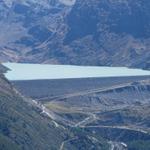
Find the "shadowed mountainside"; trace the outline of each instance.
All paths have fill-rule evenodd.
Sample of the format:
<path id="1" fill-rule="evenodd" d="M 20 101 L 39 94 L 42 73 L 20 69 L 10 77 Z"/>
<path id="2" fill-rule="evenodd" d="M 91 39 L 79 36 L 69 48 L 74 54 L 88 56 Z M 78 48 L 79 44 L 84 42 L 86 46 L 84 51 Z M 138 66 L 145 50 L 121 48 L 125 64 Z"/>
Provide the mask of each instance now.
<path id="1" fill-rule="evenodd" d="M 26 101 L 19 95 L 18 94 L 8 81 L 4 78 L 4 76 L 0 73 L 1 74 L 0 79 L 0 131 L 0 149 L 6 150 L 14 148 L 15 149 L 58 149 L 58 148 L 61 143 L 67 136 L 67 132 L 62 128 L 56 128 L 51 119 L 49 119 L 45 116 L 40 115 L 40 110 L 30 103 Z M 1 66 L 2 70 L 0 69 L 1 73 L 4 68 L 4 67 Z M 53 135 L 57 135 L 58 136 L 53 136 Z"/>
<path id="2" fill-rule="evenodd" d="M 79 130 L 74 130 L 64 125 L 59 124 L 53 120 L 52 114 L 47 111 L 44 106 L 40 105 L 40 106 L 31 99 L 26 98 L 20 94 L 4 76 L 3 73 L 8 69 L 0 65 L 0 149 L 5 150 L 29 150 L 27 149 L 33 150 L 37 149 L 38 150 L 61 150 L 66 149 L 66 150 L 70 149 L 74 150 L 81 149 L 85 150 L 92 149 L 88 147 L 93 147 L 99 149 L 105 150 L 109 149 L 110 145 L 106 140 L 101 137 L 96 137 L 90 133 L 83 130 L 77 131 Z M 92 138 L 97 138 L 97 143 Z M 88 136 L 92 137 L 91 139 L 88 138 Z"/>
<path id="3" fill-rule="evenodd" d="M 0 3 L 0 28 L 3 29 L 0 33 L 0 61 L 13 61 L 22 62 L 43 63 L 66 64 L 86 65 L 121 66 L 137 67 L 138 68 L 150 69 L 150 46 L 149 42 L 150 34 L 150 1 L 144 0 L 125 0 L 121 1 L 111 0 L 76 0 L 72 1 L 66 0 L 46 0 L 42 1 L 32 0 L 33 1 L 25 0 L 19 1 L 13 0 L 2 1 Z"/>

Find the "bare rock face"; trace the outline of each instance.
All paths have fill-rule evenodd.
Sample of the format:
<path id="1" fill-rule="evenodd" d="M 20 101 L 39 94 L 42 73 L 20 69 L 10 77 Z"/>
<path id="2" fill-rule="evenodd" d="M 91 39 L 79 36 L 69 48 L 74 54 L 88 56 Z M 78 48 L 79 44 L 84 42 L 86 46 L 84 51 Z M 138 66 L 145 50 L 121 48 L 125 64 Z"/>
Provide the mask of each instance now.
<path id="1" fill-rule="evenodd" d="M 88 0 L 84 1 L 78 0 L 46 0 L 42 1 L 34 0 L 30 1 L 26 0 L 17 1 L 15 0 L 0 1 L 0 27 L 2 30 L 0 33 L 0 60 L 3 61 L 29 62 L 36 63 L 45 63 L 66 64 L 89 65 L 125 66 L 142 68 L 146 69 L 150 69 L 150 43 L 149 39 L 150 37 L 150 8 L 150 2 L 146 0 L 125 0 L 121 1 L 111 0 Z"/>

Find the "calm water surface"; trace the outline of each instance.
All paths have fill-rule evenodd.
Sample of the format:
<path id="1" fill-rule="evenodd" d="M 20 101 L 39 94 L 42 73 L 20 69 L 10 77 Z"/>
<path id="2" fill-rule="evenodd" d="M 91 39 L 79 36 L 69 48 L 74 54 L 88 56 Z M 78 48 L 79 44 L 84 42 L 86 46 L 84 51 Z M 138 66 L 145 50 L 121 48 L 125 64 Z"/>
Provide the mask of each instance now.
<path id="1" fill-rule="evenodd" d="M 37 64 L 32 64 L 14 63 L 4 63 L 2 64 L 12 70 L 6 73 L 6 77 L 10 80 L 27 80 L 46 79 L 55 79 L 74 78 L 78 78 L 97 77 L 110 77 L 129 76 L 133 76 L 150 75 L 150 71 L 148 71 L 140 69 L 131 69 L 124 67 L 109 67 L 87 66 L 83 66 L 63 65 L 57 65 Z"/>

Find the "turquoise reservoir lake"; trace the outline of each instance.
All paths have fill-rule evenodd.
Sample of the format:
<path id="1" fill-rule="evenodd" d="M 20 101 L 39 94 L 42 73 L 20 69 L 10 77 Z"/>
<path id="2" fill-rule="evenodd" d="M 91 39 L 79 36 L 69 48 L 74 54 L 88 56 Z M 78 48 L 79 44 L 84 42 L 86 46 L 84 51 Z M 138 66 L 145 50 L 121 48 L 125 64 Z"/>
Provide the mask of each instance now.
<path id="1" fill-rule="evenodd" d="M 140 69 L 131 69 L 124 67 L 111 67 L 91 66 L 83 66 L 63 65 L 57 65 L 37 64 L 32 64 L 14 63 L 3 63 L 3 65 L 4 65 L 10 69 L 5 75 L 9 80 L 28 80 L 47 79 L 57 79 L 76 78 L 80 78 L 99 77 L 112 77 L 131 76 L 135 76 L 150 75 L 150 71 L 148 71 Z"/>

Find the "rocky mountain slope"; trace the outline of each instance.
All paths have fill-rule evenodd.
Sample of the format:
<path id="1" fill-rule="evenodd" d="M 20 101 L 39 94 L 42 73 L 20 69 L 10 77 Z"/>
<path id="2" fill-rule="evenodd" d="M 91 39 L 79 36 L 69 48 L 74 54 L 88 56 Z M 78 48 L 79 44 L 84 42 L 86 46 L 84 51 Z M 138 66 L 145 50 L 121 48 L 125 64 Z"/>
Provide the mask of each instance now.
<path id="1" fill-rule="evenodd" d="M 136 82 L 134 78 L 129 78 L 130 82 L 127 82 L 126 78 L 119 81 L 118 79 L 114 82 L 108 80 L 102 84 L 100 89 L 97 84 L 97 89 L 90 88 L 85 90 L 83 82 L 89 79 L 79 82 L 83 84 L 79 93 L 76 89 L 76 92 L 57 97 L 52 99 L 47 97 L 44 101 L 39 99 L 32 100 L 31 98 L 26 98 L 19 93 L 7 79 L 3 75 L 8 69 L 0 65 L 0 119 L 0 149 L 6 150 L 13 149 L 52 149 L 69 150 L 67 149 L 78 150 L 78 149 L 89 150 L 95 149 L 102 150 L 111 150 L 112 148 L 120 150 L 149 150 L 150 144 L 150 131 L 149 108 L 149 89 L 150 91 L 149 77 L 139 77 Z M 92 88 L 94 80 L 95 83 L 99 79 L 90 79 L 88 83 Z M 67 81 L 70 86 L 73 81 Z M 75 89 L 81 84 L 76 84 Z M 60 94 L 58 88 L 56 93 Z M 69 85 L 63 84 L 66 88 Z M 57 81 L 53 81 L 53 85 Z M 24 81 L 22 85 L 25 85 Z"/>
<path id="2" fill-rule="evenodd" d="M 40 115 L 40 110 L 37 109 L 37 108 L 26 101 L 19 95 L 16 92 L 8 81 L 4 78 L 2 74 L 1 73 L 0 80 L 0 132 L 0 149 L 6 150 L 11 149 L 13 145 L 13 149 L 58 149 L 61 144 L 61 143 L 67 136 L 67 132 L 62 128 L 56 128 L 54 123 L 53 123 L 51 119 L 50 119 L 45 116 Z M 53 136 L 53 135 L 57 135 L 58 136 Z"/>
<path id="3" fill-rule="evenodd" d="M 71 149 L 74 150 L 81 149 L 85 150 L 90 150 L 93 148 L 97 149 L 106 150 L 110 149 L 111 145 L 105 139 L 100 136 L 98 137 L 93 135 L 89 132 L 75 129 L 73 130 L 65 125 L 59 124 L 53 120 L 53 118 L 50 113 L 47 112 L 44 106 L 40 105 L 40 106 L 31 99 L 28 99 L 21 95 L 3 75 L 8 69 L 0 65 L 0 149 L 3 150 L 36 150 L 34 149 L 41 150 L 67 150 Z M 96 142 L 92 139 L 95 138 L 98 140 Z M 87 138 L 90 136 L 91 138 Z"/>
<path id="4" fill-rule="evenodd" d="M 100 88 L 92 89 L 86 91 L 82 91 L 58 97 L 39 99 L 48 109 L 56 113 L 56 120 L 63 123 L 73 127 L 77 127 L 85 130 L 96 135 L 100 135 L 104 138 L 110 141 L 117 142 L 121 142 L 125 144 L 123 147 L 130 150 L 148 150 L 150 145 L 150 119 L 149 115 L 150 101 L 150 81 L 148 78 L 147 80 L 135 82 L 131 82 L 122 84 L 118 84 L 104 88 Z M 117 148 L 119 150 L 122 148 Z"/>
<path id="5" fill-rule="evenodd" d="M 13 0 L 2 1 L 0 3 L 0 28 L 2 29 L 0 33 L 0 61 L 7 61 L 28 62 L 37 63 L 53 63 L 66 64 L 89 65 L 98 65 L 121 66 L 139 67 L 146 69 L 150 69 L 150 47 L 149 43 L 150 33 L 150 8 L 150 2 L 146 0 L 91 0 L 45 0 L 41 1 L 33 0 L 32 1 L 26 0 L 17 1 Z"/>
<path id="6" fill-rule="evenodd" d="M 84 130 L 88 136 L 95 135 L 95 139 L 100 136 L 108 141 L 111 146 L 110 148 L 114 147 L 118 150 L 149 150 L 150 146 L 150 119 L 149 115 L 150 101 L 150 76 L 143 76 L 139 77 L 126 77 L 104 78 L 71 79 L 59 80 L 52 80 L 18 81 L 14 81 L 13 84 L 21 93 L 29 97 L 34 98 L 38 104 L 42 104 L 46 107 L 48 112 L 53 113 L 54 119 L 57 123 L 61 123 L 65 126 L 69 127 L 74 131 L 80 131 Z"/>

